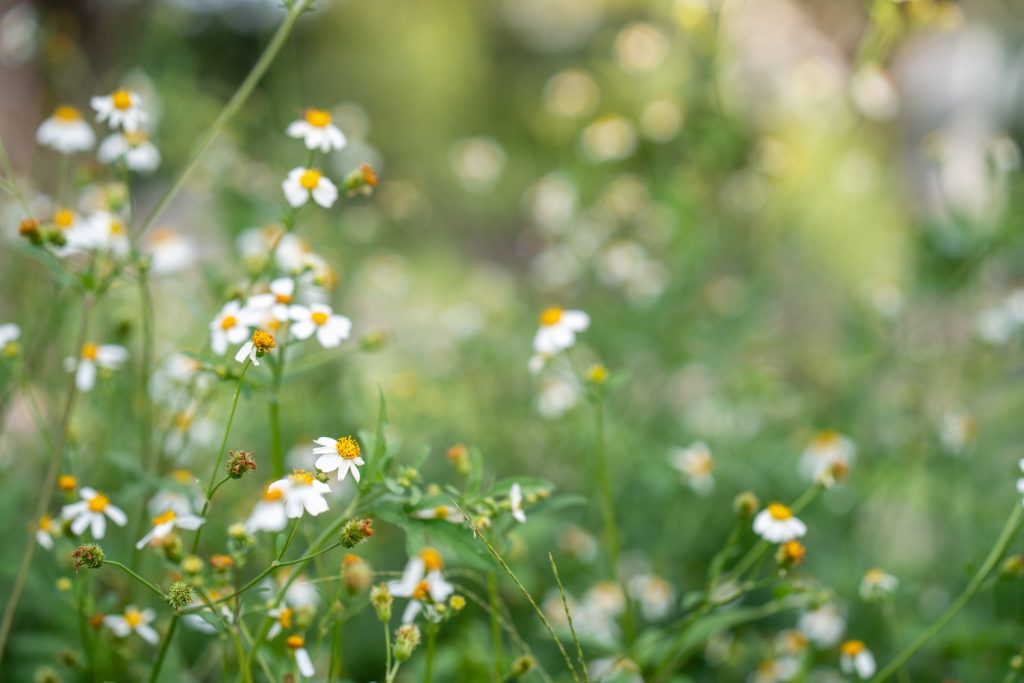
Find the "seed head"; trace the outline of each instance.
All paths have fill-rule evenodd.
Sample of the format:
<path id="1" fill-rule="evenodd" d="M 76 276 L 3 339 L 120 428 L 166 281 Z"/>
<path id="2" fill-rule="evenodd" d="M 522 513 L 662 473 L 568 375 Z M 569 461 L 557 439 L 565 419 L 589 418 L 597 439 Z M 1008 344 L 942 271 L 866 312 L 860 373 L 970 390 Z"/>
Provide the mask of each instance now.
<path id="1" fill-rule="evenodd" d="M 253 471 L 257 469 L 257 465 L 255 461 L 252 457 L 252 452 L 241 450 L 236 451 L 229 451 L 229 461 L 227 465 L 227 475 L 233 479 L 240 479 L 247 471 Z"/>
<path id="2" fill-rule="evenodd" d="M 347 548 L 354 547 L 373 535 L 372 519 L 365 519 L 356 517 L 350 520 L 344 525 L 340 533 L 342 545 Z"/>
<path id="3" fill-rule="evenodd" d="M 192 586 L 183 581 L 174 581 L 169 587 L 167 597 L 167 601 L 171 608 L 177 610 L 183 609 L 189 606 L 195 602 L 197 596 Z"/>
<path id="4" fill-rule="evenodd" d="M 93 542 L 88 544 L 81 545 L 71 554 L 74 561 L 74 567 L 77 574 L 79 568 L 82 566 L 92 569 L 98 569 L 103 563 L 105 559 L 104 553 L 101 547 Z"/>

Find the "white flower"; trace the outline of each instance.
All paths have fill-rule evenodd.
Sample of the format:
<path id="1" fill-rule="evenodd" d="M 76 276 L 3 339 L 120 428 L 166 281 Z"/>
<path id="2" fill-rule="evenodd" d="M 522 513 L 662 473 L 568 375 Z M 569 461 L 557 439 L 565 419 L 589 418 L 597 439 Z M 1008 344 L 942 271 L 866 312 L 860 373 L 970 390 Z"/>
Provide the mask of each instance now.
<path id="1" fill-rule="evenodd" d="M 860 584 L 859 593 L 863 600 L 871 601 L 883 599 L 892 595 L 898 587 L 899 581 L 896 577 L 880 569 L 875 568 L 866 572 Z"/>
<path id="2" fill-rule="evenodd" d="M 670 582 L 661 577 L 653 575 L 636 575 L 629 580 L 628 587 L 631 596 L 640 603 L 642 614 L 647 621 L 656 621 L 661 619 L 669 613 L 676 599 L 676 591 Z"/>
<path id="3" fill-rule="evenodd" d="M 779 657 L 781 658 L 762 661 L 748 679 L 752 683 L 781 683 L 792 680 L 796 677 L 800 670 L 800 662 L 796 658 L 790 657 Z"/>
<path id="4" fill-rule="evenodd" d="M 280 607 L 268 610 L 267 615 L 275 620 L 267 635 L 267 640 L 274 640 L 282 631 L 291 629 L 294 624 L 294 610 L 286 605 Z"/>
<path id="5" fill-rule="evenodd" d="M 53 524 L 53 519 L 48 515 L 43 515 L 39 520 L 36 526 L 35 537 L 40 546 L 47 550 L 53 549 L 53 535 L 60 529 Z"/>
<path id="6" fill-rule="evenodd" d="M 149 255 L 151 262 L 151 272 L 157 275 L 165 275 L 185 269 L 195 262 L 196 252 L 195 247 L 192 241 L 178 232 L 167 228 L 159 228 L 152 231 L 145 240 L 142 247 L 143 252 Z"/>
<path id="7" fill-rule="evenodd" d="M 410 598 L 410 602 L 403 613 L 402 622 L 407 624 L 413 621 L 425 604 L 428 608 L 427 617 L 435 617 L 436 613 L 432 608 L 434 603 L 442 603 L 454 592 L 454 588 L 442 576 L 443 559 L 438 551 L 429 547 L 422 549 L 416 557 L 410 558 L 400 580 L 389 582 L 388 587 L 393 597 Z"/>
<path id="8" fill-rule="evenodd" d="M 318 341 L 324 348 L 332 348 L 337 346 L 350 335 L 352 323 L 347 317 L 333 313 L 331 307 L 321 304 L 317 304 L 307 307 L 293 304 L 288 311 L 293 322 L 291 328 L 292 335 L 301 340 L 307 339 L 315 333 Z"/>
<path id="9" fill-rule="evenodd" d="M 685 475 L 691 488 L 700 495 L 708 495 L 713 491 L 714 487 L 713 469 L 714 465 L 710 448 L 703 442 L 696 442 L 687 447 L 674 449 L 670 454 L 670 459 L 673 466 Z"/>
<path id="10" fill-rule="evenodd" d="M 1016 486 L 1019 493 L 1024 494 L 1024 477 L 1022 477 L 1017 480 Z M 1019 469 L 1024 473 L 1024 458 L 1021 458 L 1018 463 Z"/>
<path id="11" fill-rule="evenodd" d="M 811 441 L 802 453 L 799 465 L 800 474 L 807 480 L 830 486 L 835 483 L 836 475 L 848 471 L 856 455 L 856 448 L 853 442 L 845 436 L 833 430 L 826 430 L 818 433 Z"/>
<path id="12" fill-rule="evenodd" d="M 284 495 L 282 490 L 268 488 L 264 493 L 262 499 L 255 506 L 246 523 L 246 531 L 251 534 L 259 531 L 278 532 L 284 529 L 287 523 L 287 516 L 285 512 Z"/>
<path id="13" fill-rule="evenodd" d="M 91 532 L 94 539 L 102 539 L 105 533 L 107 516 L 118 526 L 125 526 L 127 518 L 123 510 L 111 504 L 107 496 L 88 487 L 82 487 L 79 491 L 80 501 L 62 507 L 61 517 L 71 520 L 70 530 L 75 535 L 79 535 L 84 532 L 87 527 L 91 527 Z"/>
<path id="14" fill-rule="evenodd" d="M 129 238 L 123 221 L 115 215 L 101 211 L 91 216 L 89 220 L 91 227 L 93 246 L 98 249 L 111 252 L 120 259 L 127 256 L 131 247 Z"/>
<path id="15" fill-rule="evenodd" d="M 204 523 L 205 519 L 191 514 L 179 515 L 173 510 L 169 508 L 153 518 L 154 528 L 136 543 L 136 549 L 141 549 L 152 541 L 159 542 L 169 535 L 176 527 L 187 530 L 196 530 Z"/>
<path id="16" fill-rule="evenodd" d="M 523 507 L 523 498 L 522 489 L 519 483 L 513 483 L 509 492 L 509 500 L 511 512 L 514 519 L 521 523 L 526 523 L 526 516 Z"/>
<path id="17" fill-rule="evenodd" d="M 286 233 L 280 226 L 270 225 L 271 226 L 249 228 L 243 231 L 236 240 L 236 245 L 247 267 L 255 271 L 262 270 L 273 251 L 275 265 L 284 272 L 296 273 L 304 269 L 303 259 L 309 250 L 308 245 L 299 237 L 293 233 Z"/>
<path id="18" fill-rule="evenodd" d="M 793 515 L 789 507 L 779 503 L 771 503 L 754 518 L 753 529 L 755 533 L 771 543 L 784 543 L 804 536 L 807 530 L 806 525 Z"/>
<path id="19" fill-rule="evenodd" d="M 553 355 L 572 347 L 575 342 L 575 334 L 587 329 L 591 320 L 585 312 L 577 310 L 564 310 L 558 307 L 549 307 L 539 315 L 540 327 L 535 335 L 533 344 L 535 352 L 539 354 Z"/>
<path id="20" fill-rule="evenodd" d="M 79 111 L 71 106 L 59 106 L 51 116 L 44 121 L 37 130 L 36 137 L 38 143 L 51 148 L 63 154 L 70 154 L 91 149 L 95 142 L 95 136 L 90 126 L 83 119 Z"/>
<path id="21" fill-rule="evenodd" d="M 89 392 L 94 387 L 98 368 L 109 369 L 117 369 L 127 360 L 128 352 L 126 348 L 118 345 L 99 345 L 92 343 L 87 343 L 81 348 L 80 358 L 65 358 L 65 368 L 76 373 L 75 380 L 78 390 L 82 392 Z"/>
<path id="22" fill-rule="evenodd" d="M 119 89 L 106 96 L 94 96 L 91 100 L 91 106 L 97 113 L 97 121 L 102 122 L 107 122 L 112 129 L 122 129 L 126 132 L 134 132 L 139 130 L 141 124 L 146 118 L 146 114 L 141 108 L 141 99 L 137 94 L 129 90 Z"/>
<path id="23" fill-rule="evenodd" d="M 108 615 L 103 617 L 104 624 L 118 637 L 123 638 L 134 632 L 152 645 L 157 645 L 160 640 L 159 634 L 149 624 L 156 619 L 156 612 L 151 609 L 138 610 L 134 605 L 130 605 L 125 608 L 123 615 Z"/>
<path id="24" fill-rule="evenodd" d="M 462 524 L 466 519 L 456 507 L 448 505 L 439 505 L 432 508 L 428 508 L 416 511 L 413 516 L 420 519 L 436 520 L 445 521 L 455 524 Z"/>
<path id="25" fill-rule="evenodd" d="M 845 621 L 835 606 L 826 604 L 812 611 L 804 613 L 798 621 L 798 629 L 811 641 L 821 649 L 827 649 L 837 644 L 845 631 Z"/>
<path id="26" fill-rule="evenodd" d="M 862 641 L 856 640 L 851 640 L 843 643 L 840 648 L 840 667 L 845 674 L 853 674 L 862 679 L 872 678 L 876 670 L 876 664 L 873 656 Z"/>
<path id="27" fill-rule="evenodd" d="M 330 208 L 338 198 L 338 191 L 336 186 L 318 170 L 298 167 L 293 169 L 282 183 L 282 189 L 289 204 L 294 208 L 304 206 L 312 196 L 314 202 L 325 208 Z"/>
<path id="28" fill-rule="evenodd" d="M 235 360 L 240 363 L 244 363 L 247 357 L 253 365 L 260 366 L 259 358 L 268 353 L 276 346 L 276 342 L 272 334 L 260 329 L 256 329 L 253 333 L 251 337 L 239 350 L 235 356 Z"/>
<path id="29" fill-rule="evenodd" d="M 141 131 L 121 133 L 114 133 L 105 138 L 97 150 L 97 157 L 102 163 L 111 164 L 118 162 L 123 158 L 128 169 L 135 172 L 148 173 L 157 169 L 161 161 L 161 157 L 158 149 Z"/>
<path id="30" fill-rule="evenodd" d="M 20 338 L 21 332 L 20 327 L 14 323 L 7 323 L 3 324 L 0 324 L 0 352 L 1 352 Z"/>
<path id="31" fill-rule="evenodd" d="M 322 436 L 313 441 L 318 445 L 313 449 L 312 453 L 319 456 L 315 462 L 315 467 L 324 472 L 338 471 L 338 480 L 342 482 L 350 471 L 357 483 L 360 479 L 359 467 L 365 464 L 361 454 L 361 450 L 357 441 L 351 437 L 342 437 L 338 439 Z"/>
<path id="32" fill-rule="evenodd" d="M 945 413 L 942 417 L 939 433 L 941 442 L 947 451 L 956 454 L 962 453 L 974 440 L 977 435 L 977 422 L 971 414 L 962 410 L 956 410 Z"/>
<path id="33" fill-rule="evenodd" d="M 269 292 L 255 295 L 250 297 L 247 302 L 247 307 L 254 311 L 269 312 L 272 319 L 280 323 L 288 322 L 290 307 L 293 301 L 295 289 L 295 280 L 285 277 L 273 280 L 269 286 Z"/>
<path id="34" fill-rule="evenodd" d="M 346 139 L 342 132 L 332 122 L 332 117 L 328 111 L 313 108 L 305 110 L 303 119 L 292 122 L 287 128 L 288 137 L 303 139 L 306 147 L 311 150 L 317 149 L 325 153 L 335 150 L 341 150 L 346 144 Z"/>
<path id="35" fill-rule="evenodd" d="M 541 383 L 536 401 L 537 409 L 541 416 L 547 419 L 556 419 L 570 410 L 578 403 L 581 393 L 579 386 L 572 380 L 559 376 L 544 379 Z"/>
<path id="36" fill-rule="evenodd" d="M 249 336 L 249 326 L 252 315 L 248 309 L 243 308 L 238 301 L 228 301 L 209 325 L 211 336 L 211 348 L 217 355 L 223 355 L 227 350 L 229 345 L 242 344 Z"/>
<path id="37" fill-rule="evenodd" d="M 284 501 L 284 510 L 287 517 L 292 519 L 302 517 L 304 512 L 314 516 L 318 515 L 328 510 L 328 504 L 323 495 L 330 492 L 330 488 L 327 484 L 317 480 L 314 474 L 305 470 L 295 470 L 289 476 L 274 482 L 268 487 L 268 491 L 281 491 Z"/>
<path id="38" fill-rule="evenodd" d="M 190 497 L 190 495 L 178 490 L 163 489 L 157 492 L 149 501 L 147 508 L 152 515 L 157 515 L 168 510 L 173 511 L 177 516 L 182 517 L 192 515 L 195 508 L 201 508 L 204 499 L 200 496 Z M 185 484 L 185 478 L 190 477 L 189 483 L 194 487 L 196 481 L 193 475 L 186 470 L 175 470 L 172 476 L 181 483 Z"/>
<path id="39" fill-rule="evenodd" d="M 289 649 L 293 652 L 299 672 L 303 678 L 311 678 L 316 674 L 310 656 L 304 646 L 305 642 L 303 637 L 299 635 L 293 635 L 288 637 L 286 644 Z"/>

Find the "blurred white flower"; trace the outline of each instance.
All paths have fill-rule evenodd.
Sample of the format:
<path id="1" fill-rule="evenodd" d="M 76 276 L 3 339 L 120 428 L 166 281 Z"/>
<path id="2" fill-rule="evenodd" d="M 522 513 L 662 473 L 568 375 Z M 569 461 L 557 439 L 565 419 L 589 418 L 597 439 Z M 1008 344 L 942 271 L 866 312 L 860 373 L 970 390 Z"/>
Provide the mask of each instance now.
<path id="1" fill-rule="evenodd" d="M 500 177 L 506 162 L 506 153 L 498 142 L 488 137 L 475 137 L 457 141 L 452 147 L 450 155 L 450 163 L 455 174 L 463 185 L 469 190 L 482 191 L 492 187 Z"/>
<path id="2" fill-rule="evenodd" d="M 439 505 L 434 507 L 418 510 L 412 515 L 419 519 L 446 521 L 453 524 L 462 524 L 466 519 L 456 507 L 449 505 Z"/>
<path id="3" fill-rule="evenodd" d="M 771 503 L 754 517 L 753 528 L 755 533 L 771 543 L 784 543 L 804 536 L 807 530 L 806 525 L 794 515 L 789 507 L 780 503 Z"/>
<path id="4" fill-rule="evenodd" d="M 323 175 L 319 170 L 296 167 L 288 175 L 282 183 L 282 189 L 289 204 L 294 208 L 302 207 L 312 198 L 314 202 L 325 208 L 330 208 L 338 198 L 338 189 L 331 180 Z"/>
<path id="5" fill-rule="evenodd" d="M 43 515 L 38 521 L 36 525 L 35 536 L 37 543 L 46 550 L 52 550 L 54 544 L 53 539 L 53 535 L 60 532 L 60 527 L 54 524 L 51 516 L 47 515 Z"/>
<path id="6" fill-rule="evenodd" d="M 286 639 L 286 645 L 295 658 L 297 668 L 301 676 L 307 678 L 312 678 L 315 674 L 315 670 L 310 656 L 305 647 L 305 641 L 303 637 L 294 633 Z"/>
<path id="7" fill-rule="evenodd" d="M 514 519 L 521 523 L 526 523 L 526 516 L 523 507 L 523 496 L 522 489 L 519 483 L 513 483 L 509 492 L 509 500 L 511 513 Z"/>
<path id="8" fill-rule="evenodd" d="M 589 328 L 590 318 L 585 312 L 578 310 L 566 310 L 559 307 L 550 307 L 541 312 L 539 318 L 540 326 L 534 338 L 533 346 L 537 353 L 552 355 L 571 348 L 575 342 L 575 334 Z"/>
<path id="9" fill-rule="evenodd" d="M 268 486 L 268 491 L 279 491 L 283 494 L 285 516 L 291 519 L 300 518 L 304 513 L 315 516 L 327 511 L 329 506 L 323 494 L 330 492 L 330 486 L 318 480 L 314 474 L 305 470 L 294 470 L 292 474 L 274 482 Z"/>
<path id="10" fill-rule="evenodd" d="M 404 624 L 412 623 L 420 611 L 426 606 L 428 619 L 437 619 L 437 613 L 433 608 L 433 604 L 443 604 L 454 591 L 454 587 L 446 581 L 442 573 L 444 563 L 441 555 L 435 548 L 425 547 L 414 557 L 410 558 L 400 580 L 388 582 L 388 589 L 394 597 L 411 599 L 403 613 L 402 620 Z"/>
<path id="11" fill-rule="evenodd" d="M 101 143 L 97 151 L 97 157 L 102 163 L 109 164 L 118 163 L 123 159 L 128 169 L 135 172 L 148 173 L 154 171 L 160 164 L 161 158 L 158 148 L 140 131 L 114 133 L 105 138 Z"/>
<path id="12" fill-rule="evenodd" d="M 148 608 L 140 611 L 134 605 L 128 605 L 122 615 L 107 615 L 103 617 L 103 622 L 118 638 L 123 638 L 134 632 L 152 645 L 158 645 L 160 637 L 156 630 L 148 624 L 156 619 L 156 611 Z"/>
<path id="13" fill-rule="evenodd" d="M 673 607 L 676 597 L 676 590 L 669 581 L 659 576 L 643 574 L 632 577 L 627 584 L 631 596 L 639 602 L 644 618 L 649 621 L 656 621 L 665 617 Z"/>
<path id="14" fill-rule="evenodd" d="M 210 322 L 209 327 L 211 334 L 211 348 L 216 355 L 224 355 L 229 347 L 243 343 L 249 336 L 249 329 L 253 316 L 252 312 L 245 308 L 237 301 L 232 300 L 226 303 L 214 319 Z"/>
<path id="15" fill-rule="evenodd" d="M 899 584 L 899 580 L 894 576 L 878 568 L 867 571 L 863 577 L 859 586 L 859 594 L 861 598 L 867 601 L 875 601 L 891 597 L 895 592 Z"/>
<path id="16" fill-rule="evenodd" d="M 131 133 L 138 131 L 142 123 L 146 120 L 147 116 L 142 107 L 141 99 L 135 92 L 123 89 L 119 89 L 107 96 L 95 96 L 91 98 L 91 106 L 96 112 L 98 122 L 107 122 L 112 129 L 121 129 L 126 132 Z"/>
<path id="17" fill-rule="evenodd" d="M 853 442 L 847 437 L 834 430 L 823 430 L 814 436 L 801 455 L 799 466 L 800 473 L 807 480 L 829 486 L 833 485 L 837 479 L 848 472 L 856 455 L 856 448 Z"/>
<path id="18" fill-rule="evenodd" d="M 350 336 L 352 325 L 351 320 L 343 315 L 335 314 L 330 307 L 322 304 L 315 304 L 309 307 L 297 305 L 292 305 L 289 310 L 289 315 L 292 320 L 291 333 L 294 337 L 300 340 L 308 339 L 315 334 L 318 341 L 323 348 L 335 348 Z"/>
<path id="19" fill-rule="evenodd" d="M 292 122 L 287 128 L 287 136 L 294 138 L 302 139 L 307 149 L 320 151 L 326 153 L 343 148 L 346 144 L 346 138 L 339 128 L 333 124 L 331 114 L 327 111 L 321 109 L 311 108 L 305 111 L 302 119 Z"/>
<path id="20" fill-rule="evenodd" d="M 108 212 L 100 211 L 89 217 L 91 236 L 95 248 L 109 252 L 119 258 L 124 258 L 129 254 L 131 246 L 125 225 L 121 218 Z"/>
<path id="21" fill-rule="evenodd" d="M 64 364 L 66 369 L 70 372 L 75 372 L 75 380 L 78 391 L 87 392 L 91 391 L 95 384 L 98 368 L 113 370 L 120 368 L 128 358 L 128 351 L 124 346 L 110 344 L 102 345 L 87 343 L 82 347 L 79 358 L 70 357 L 66 358 Z"/>
<path id="22" fill-rule="evenodd" d="M 674 448 L 670 453 L 670 463 L 686 477 L 688 483 L 694 491 L 700 495 L 708 495 L 714 490 L 714 480 L 713 476 L 714 464 L 710 449 L 705 442 L 696 442 L 685 448 Z"/>
<path id="23" fill-rule="evenodd" d="M 848 675 L 853 674 L 862 679 L 870 679 L 876 671 L 876 664 L 872 652 L 868 650 L 863 642 L 858 640 L 850 640 L 843 643 L 840 648 L 840 669 Z"/>
<path id="24" fill-rule="evenodd" d="M 259 531 L 276 532 L 283 530 L 287 523 L 288 518 L 285 512 L 284 493 L 282 489 L 267 487 L 261 499 L 255 506 L 246 523 L 246 531 L 251 534 Z"/>
<path id="25" fill-rule="evenodd" d="M 151 272 L 157 275 L 167 275 L 187 268 L 195 263 L 196 251 L 193 241 L 178 232 L 167 228 L 157 228 L 144 239 L 142 245 L 142 252 L 149 255 Z"/>
<path id="26" fill-rule="evenodd" d="M 269 292 L 254 295 L 249 298 L 246 305 L 251 311 L 267 311 L 276 322 L 281 323 L 289 321 L 289 307 L 293 302 L 296 284 L 292 278 L 283 277 L 274 279 L 269 286 Z"/>
<path id="27" fill-rule="evenodd" d="M 801 666 L 798 659 L 791 657 L 778 657 L 780 658 L 762 661 L 754 672 L 748 678 L 749 683 L 781 683 L 793 680 L 800 671 Z"/>
<path id="28" fill-rule="evenodd" d="M 537 400 L 537 408 L 542 417 L 549 419 L 555 419 L 561 416 L 571 409 L 578 403 L 581 392 L 576 383 L 563 377 L 556 376 L 543 379 L 540 385 Z"/>
<path id="29" fill-rule="evenodd" d="M 942 416 L 939 431 L 940 440 L 944 448 L 951 453 L 958 454 L 963 452 L 975 439 L 977 435 L 977 422 L 971 414 L 963 410 L 946 411 Z"/>
<path id="30" fill-rule="evenodd" d="M 820 649 L 827 649 L 836 645 L 840 640 L 845 630 L 845 621 L 837 608 L 829 604 L 825 604 L 812 611 L 802 614 L 798 622 L 798 629 L 813 643 Z"/>
<path id="31" fill-rule="evenodd" d="M 68 106 L 59 106 L 51 116 L 42 122 L 37 130 L 36 137 L 39 144 L 49 147 L 63 154 L 70 154 L 91 149 L 95 142 L 95 134 L 76 108 Z"/>
<path id="32" fill-rule="evenodd" d="M 190 514 L 179 515 L 172 509 L 168 508 L 162 513 L 153 518 L 154 527 L 136 543 L 136 549 L 141 549 L 153 541 L 160 542 L 177 528 L 188 530 L 196 530 L 206 521 L 198 516 Z"/>
<path id="33" fill-rule="evenodd" d="M 890 77 L 878 66 L 874 64 L 868 64 L 861 67 L 853 76 L 850 81 L 849 88 L 851 99 L 858 110 L 866 117 L 874 120 L 883 121 L 891 120 L 899 113 L 900 105 L 898 94 Z"/>
<path id="34" fill-rule="evenodd" d="M 5 323 L 0 325 L 0 352 L 6 352 L 7 349 L 18 341 L 21 335 L 21 329 L 16 323 Z"/>

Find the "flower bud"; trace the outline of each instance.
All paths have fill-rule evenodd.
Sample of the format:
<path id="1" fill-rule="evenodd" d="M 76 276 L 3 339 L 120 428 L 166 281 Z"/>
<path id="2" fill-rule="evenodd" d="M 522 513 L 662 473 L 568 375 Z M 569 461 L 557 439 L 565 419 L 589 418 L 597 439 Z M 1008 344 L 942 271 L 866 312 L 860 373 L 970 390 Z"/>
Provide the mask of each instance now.
<path id="1" fill-rule="evenodd" d="M 237 540 L 244 540 L 249 536 L 244 523 L 236 523 L 229 526 L 227 531 L 230 538 Z"/>
<path id="2" fill-rule="evenodd" d="M 160 549 L 164 555 L 169 561 L 174 562 L 180 561 L 184 555 L 184 545 L 180 537 L 177 533 L 171 533 L 163 538 L 160 542 Z"/>
<path id="3" fill-rule="evenodd" d="M 195 575 L 201 573 L 204 567 L 204 563 L 202 559 L 195 555 L 190 555 L 181 560 L 181 570 L 187 574 Z"/>
<path id="4" fill-rule="evenodd" d="M 523 676 L 536 668 L 537 662 L 532 656 L 524 655 L 516 658 L 512 663 L 510 672 L 513 677 Z"/>
<path id="5" fill-rule="evenodd" d="M 30 217 L 21 221 L 18 230 L 20 236 L 36 246 L 42 245 L 43 239 L 39 229 L 39 221 Z"/>
<path id="6" fill-rule="evenodd" d="M 454 611 L 460 611 L 466 607 L 466 601 L 464 597 L 460 595 L 453 595 L 449 600 L 449 604 Z"/>
<path id="7" fill-rule="evenodd" d="M 241 450 L 236 451 L 229 451 L 229 461 L 227 465 L 227 473 L 230 478 L 235 479 L 241 478 L 247 472 L 257 470 L 257 465 L 255 461 L 252 457 L 252 452 Z"/>
<path id="8" fill-rule="evenodd" d="M 223 554 L 215 554 L 210 557 L 209 562 L 212 568 L 216 573 L 221 574 L 228 572 L 234 567 L 235 561 L 231 556 Z"/>
<path id="9" fill-rule="evenodd" d="M 74 561 L 74 567 L 77 574 L 79 568 L 82 566 L 92 569 L 98 569 L 103 563 L 105 559 L 104 553 L 101 547 L 94 543 L 90 543 L 79 546 L 72 554 Z"/>
<path id="10" fill-rule="evenodd" d="M 174 581 L 169 587 L 167 597 L 167 601 L 171 608 L 177 610 L 183 609 L 194 603 L 197 597 L 193 587 L 183 581 Z"/>
<path id="11" fill-rule="evenodd" d="M 342 561 L 342 570 L 343 580 L 347 590 L 350 595 L 354 595 L 367 589 L 373 581 L 374 575 L 373 569 L 367 562 L 357 555 L 349 553 L 345 555 Z"/>
<path id="12" fill-rule="evenodd" d="M 367 196 L 371 195 L 378 184 L 379 180 L 375 170 L 369 165 L 364 163 L 357 169 L 348 174 L 344 180 L 344 186 L 350 197 L 356 194 L 362 194 Z"/>
<path id="13" fill-rule="evenodd" d="M 780 545 L 776 555 L 776 559 L 781 569 L 785 570 L 796 566 L 800 564 L 804 561 L 806 554 L 806 548 L 798 541 L 792 540 Z"/>
<path id="14" fill-rule="evenodd" d="M 752 491 L 744 491 L 736 496 L 733 503 L 733 508 L 736 515 L 741 518 L 750 518 L 760 509 L 760 503 L 758 498 Z"/>
<path id="15" fill-rule="evenodd" d="M 33 683 L 63 683 L 63 680 L 57 671 L 51 667 L 47 666 L 43 666 L 35 671 L 33 675 Z"/>
<path id="16" fill-rule="evenodd" d="M 393 599 L 386 583 L 380 583 L 371 590 L 370 597 L 378 618 L 381 622 L 386 623 L 391 620 L 391 611 Z"/>
<path id="17" fill-rule="evenodd" d="M 447 458 L 450 464 L 462 475 L 468 475 L 470 471 L 469 450 L 464 444 L 456 444 L 447 449 Z"/>
<path id="18" fill-rule="evenodd" d="M 1024 554 L 1015 554 L 1007 557 L 1002 564 L 999 575 L 1003 578 L 1016 578 L 1024 574 Z"/>
<path id="19" fill-rule="evenodd" d="M 60 577 L 56 582 L 56 587 L 59 591 L 63 592 L 67 592 L 72 589 L 73 585 L 70 579 L 66 577 Z"/>
<path id="20" fill-rule="evenodd" d="M 603 364 L 595 363 L 589 367 L 586 373 L 587 381 L 595 385 L 603 385 L 607 380 L 609 376 L 609 371 Z"/>
<path id="21" fill-rule="evenodd" d="M 404 625 L 397 629 L 394 653 L 395 659 L 400 662 L 408 660 L 411 656 L 414 649 L 419 645 L 421 638 L 420 630 L 414 625 Z"/>
<path id="22" fill-rule="evenodd" d="M 373 535 L 373 530 L 372 519 L 366 519 L 357 517 L 348 521 L 343 527 L 340 534 L 342 545 L 346 548 L 350 548 L 354 547 Z"/>

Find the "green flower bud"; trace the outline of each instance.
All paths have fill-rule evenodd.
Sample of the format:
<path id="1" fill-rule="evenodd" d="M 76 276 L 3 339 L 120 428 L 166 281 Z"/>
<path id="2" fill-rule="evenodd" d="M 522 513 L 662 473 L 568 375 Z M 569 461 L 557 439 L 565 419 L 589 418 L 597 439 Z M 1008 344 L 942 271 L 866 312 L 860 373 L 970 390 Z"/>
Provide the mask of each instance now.
<path id="1" fill-rule="evenodd" d="M 381 583 L 373 588 L 370 594 L 370 598 L 378 617 L 381 622 L 386 623 L 390 621 L 393 598 L 386 583 Z"/>
<path id="2" fill-rule="evenodd" d="M 408 660 L 411 656 L 413 651 L 419 644 L 421 640 L 420 630 L 414 625 L 404 625 L 397 629 L 394 653 L 395 659 L 400 662 Z"/>
<path id="3" fill-rule="evenodd" d="M 94 543 L 90 543 L 79 546 L 72 554 L 74 561 L 74 566 L 76 574 L 81 565 L 91 569 L 97 569 L 102 566 L 105 559 L 104 553 L 101 547 Z"/>
<path id="4" fill-rule="evenodd" d="M 373 535 L 373 527 L 371 519 L 365 519 L 356 517 L 348 521 L 343 527 L 340 534 L 342 545 L 347 548 L 354 547 Z"/>
<path id="5" fill-rule="evenodd" d="M 170 585 L 167 596 L 167 602 L 173 609 L 178 610 L 184 609 L 195 602 L 197 596 L 192 586 L 182 581 L 176 581 Z"/>

